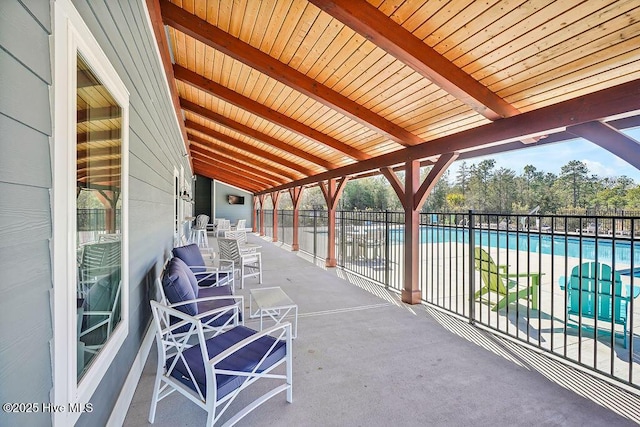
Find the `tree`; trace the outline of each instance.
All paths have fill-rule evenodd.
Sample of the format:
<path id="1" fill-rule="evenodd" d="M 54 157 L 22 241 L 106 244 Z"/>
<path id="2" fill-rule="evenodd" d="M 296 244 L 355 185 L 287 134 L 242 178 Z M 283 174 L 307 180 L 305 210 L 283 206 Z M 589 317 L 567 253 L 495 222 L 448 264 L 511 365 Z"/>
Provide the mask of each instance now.
<path id="1" fill-rule="evenodd" d="M 302 199 L 300 203 L 300 209 L 305 210 L 310 210 L 315 208 L 326 209 L 326 202 L 323 195 L 322 191 L 319 186 L 312 187 L 306 188 L 302 195 Z"/>
<path id="2" fill-rule="evenodd" d="M 562 166 L 560 175 L 556 183 L 559 188 L 558 189 L 561 195 L 565 194 L 572 203 L 571 207 L 586 207 L 585 194 L 587 190 L 587 186 L 590 180 L 588 176 L 588 168 L 584 162 L 574 160 Z"/>
<path id="3" fill-rule="evenodd" d="M 447 202 L 446 198 L 451 189 L 448 179 L 448 172 L 445 172 L 441 178 L 436 184 L 427 198 L 422 208 L 422 212 L 446 212 Z"/>
<path id="4" fill-rule="evenodd" d="M 505 213 L 511 213 L 512 206 L 516 199 L 517 192 L 516 183 L 516 174 L 513 170 L 505 168 L 501 168 L 494 173 L 491 179 L 491 189 L 488 191 L 490 203 L 488 207 L 490 211 Z"/>
<path id="5" fill-rule="evenodd" d="M 494 172 L 493 171 L 496 161 L 492 159 L 482 161 L 476 165 L 472 165 L 470 169 L 469 190 L 470 195 L 469 199 L 472 209 L 484 211 L 488 210 L 488 199 L 490 182 Z"/>
<path id="6" fill-rule="evenodd" d="M 460 166 L 456 175 L 455 184 L 456 187 L 464 197 L 468 189 L 471 172 L 465 161 L 463 161 Z"/>
<path id="7" fill-rule="evenodd" d="M 459 211 L 463 209 L 466 201 L 465 196 L 461 193 L 456 192 L 452 192 L 446 195 L 446 202 L 450 210 Z"/>

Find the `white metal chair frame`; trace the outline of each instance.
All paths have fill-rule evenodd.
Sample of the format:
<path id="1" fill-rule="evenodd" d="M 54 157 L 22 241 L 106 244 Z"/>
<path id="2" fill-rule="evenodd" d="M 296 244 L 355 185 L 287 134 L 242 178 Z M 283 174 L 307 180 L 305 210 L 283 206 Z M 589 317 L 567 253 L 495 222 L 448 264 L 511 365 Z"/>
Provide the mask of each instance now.
<path id="1" fill-rule="evenodd" d="M 199 214 L 196 218 L 196 222 L 195 226 L 191 229 L 191 242 L 196 243 L 199 247 L 203 247 L 208 248 L 207 226 L 209 221 L 209 216 L 203 214 Z"/>
<path id="2" fill-rule="evenodd" d="M 257 252 L 245 253 L 241 252 L 238 240 L 233 239 L 221 238 L 218 242 L 221 260 L 229 260 L 234 262 L 235 270 L 239 273 L 241 280 L 240 285 L 240 289 L 244 289 L 244 279 L 250 277 L 258 277 L 259 283 L 260 285 L 262 282 L 262 270 L 261 253 Z"/>
<path id="3" fill-rule="evenodd" d="M 151 300 L 151 304 L 156 332 L 156 341 L 158 349 L 158 364 L 149 417 L 149 422 L 153 423 L 158 402 L 176 390 L 207 412 L 207 427 L 213 427 L 242 391 L 258 380 L 263 378 L 281 380 L 285 382 L 272 388 L 235 414 L 223 425 L 231 427 L 254 409 L 279 393 L 286 391 L 286 401 L 292 403 L 292 352 L 291 323 L 286 323 L 254 333 L 210 359 L 207 352 L 207 341 L 205 337 L 205 329 L 201 321 L 169 306 Z M 276 339 L 269 350 L 255 363 L 255 367 L 250 371 L 238 370 L 225 370 L 216 367 L 220 363 L 259 339 L 268 335 Z M 206 380 L 205 391 L 200 388 L 182 353 L 191 347 L 195 337 L 200 348 L 205 370 Z M 225 375 L 236 376 L 243 379 L 238 387 L 221 398 L 217 399 L 217 377 Z M 284 340 L 286 347 L 285 356 L 268 368 L 259 373 L 258 370 L 274 349 L 277 343 Z M 189 380 L 195 385 L 195 391 L 170 375 L 180 359 L 190 372 Z M 284 363 L 285 374 L 274 373 L 273 370 Z M 188 333 L 175 333 L 177 329 L 188 327 Z M 180 320 L 172 324 L 168 321 L 172 317 Z M 214 336 L 225 333 L 221 331 Z M 167 362 L 172 358 L 172 363 Z"/>
<path id="4" fill-rule="evenodd" d="M 163 306 L 175 308 L 185 305 L 194 303 L 218 300 L 235 300 L 233 304 L 220 308 L 199 313 L 194 318 L 202 322 L 203 331 L 207 334 L 211 333 L 211 336 L 215 336 L 227 329 L 233 326 L 244 324 L 244 316 L 242 315 L 244 307 L 244 297 L 241 295 L 236 295 L 214 296 L 199 298 L 192 300 L 187 300 L 180 303 L 170 304 L 165 294 L 160 278 L 156 278 L 156 285 L 160 294 L 160 302 Z M 215 326 L 212 324 L 230 312 L 233 314 L 222 326 Z M 168 316 L 164 321 L 171 322 Z M 207 319 L 203 323 L 202 319 Z M 173 334 L 178 336 L 178 333 Z"/>
<path id="5" fill-rule="evenodd" d="M 231 231 L 231 229 L 230 220 L 222 219 L 218 222 L 218 224 L 216 228 L 216 237 L 220 237 L 222 234 L 223 236 L 226 231 Z"/>
<path id="6" fill-rule="evenodd" d="M 98 316 L 103 318 L 102 320 L 84 330 L 80 329 L 78 336 L 78 340 L 83 337 L 96 330 L 105 326 L 106 324 L 106 336 L 105 343 L 107 342 L 113 330 L 115 315 L 120 303 L 121 279 L 118 283 L 112 306 L 111 306 L 110 310 L 92 310 L 82 311 L 82 319 L 79 319 L 80 323 L 86 317 Z M 83 346 L 85 351 L 91 353 L 96 353 L 105 345 L 104 344 L 88 345 Z"/>
<path id="7" fill-rule="evenodd" d="M 224 238 L 237 240 L 241 243 L 239 244 L 243 244 L 247 243 L 247 236 L 246 231 L 236 230 L 232 230 L 230 231 L 226 231 L 224 234 Z"/>
<path id="8" fill-rule="evenodd" d="M 231 229 L 235 231 L 246 231 L 246 219 L 240 219 L 235 226 L 232 226 Z"/>

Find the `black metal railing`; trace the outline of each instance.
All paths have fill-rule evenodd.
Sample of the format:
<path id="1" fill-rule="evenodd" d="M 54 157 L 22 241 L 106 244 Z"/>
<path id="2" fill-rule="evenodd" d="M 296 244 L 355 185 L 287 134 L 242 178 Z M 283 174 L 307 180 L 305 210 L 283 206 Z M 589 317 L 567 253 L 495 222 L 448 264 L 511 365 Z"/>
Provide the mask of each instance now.
<path id="1" fill-rule="evenodd" d="M 419 287 L 424 302 L 465 318 L 470 322 L 508 336 L 639 389 L 640 338 L 635 335 L 640 319 L 640 258 L 640 218 L 627 216 L 518 215 L 489 213 L 420 213 L 419 243 Z M 336 218 L 336 258 L 339 267 L 362 276 L 391 290 L 401 291 L 404 287 L 404 212 L 338 211 Z M 327 211 L 300 211 L 299 241 L 301 250 L 321 259 L 327 256 Z M 293 211 L 279 211 L 279 226 L 282 240 L 292 235 Z"/>
<path id="2" fill-rule="evenodd" d="M 274 236 L 273 223 L 273 210 L 265 210 L 264 213 L 264 232 L 265 236 L 269 237 L 273 237 Z"/>
<path id="3" fill-rule="evenodd" d="M 104 209 L 90 208 L 92 209 L 77 209 L 77 231 L 105 231 L 107 227 L 107 216 L 112 212 Z M 116 209 L 116 216 L 114 225 L 117 229 L 113 231 L 120 231 L 119 226 L 121 222 L 120 218 L 121 214 L 121 209 Z"/>

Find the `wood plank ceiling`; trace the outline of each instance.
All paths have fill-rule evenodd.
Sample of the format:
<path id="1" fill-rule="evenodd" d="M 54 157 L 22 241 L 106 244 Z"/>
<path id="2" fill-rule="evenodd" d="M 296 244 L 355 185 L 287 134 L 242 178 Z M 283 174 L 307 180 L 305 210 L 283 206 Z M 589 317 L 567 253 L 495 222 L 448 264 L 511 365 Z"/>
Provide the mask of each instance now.
<path id="1" fill-rule="evenodd" d="M 484 0 L 147 0 L 152 21 L 195 173 L 214 178 L 257 194 L 334 177 L 367 172 L 413 159 L 432 161 L 447 152 L 460 151 L 463 158 L 494 152 L 601 133 L 590 131 L 584 123 L 622 135 L 622 155 L 638 145 L 616 129 L 636 125 L 640 107 L 640 3 L 636 0 Z"/>

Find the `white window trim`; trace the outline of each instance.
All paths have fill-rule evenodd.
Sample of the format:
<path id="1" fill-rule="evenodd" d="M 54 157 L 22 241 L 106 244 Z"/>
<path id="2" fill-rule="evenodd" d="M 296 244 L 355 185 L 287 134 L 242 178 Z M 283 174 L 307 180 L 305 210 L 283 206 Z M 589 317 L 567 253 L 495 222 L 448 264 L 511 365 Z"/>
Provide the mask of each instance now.
<path id="1" fill-rule="evenodd" d="M 173 197 L 174 199 L 172 203 L 173 207 L 174 221 L 174 246 L 181 246 L 181 234 L 180 230 L 182 226 L 182 219 L 179 215 L 180 197 L 180 190 L 178 169 L 174 165 L 173 176 Z"/>
<path id="2" fill-rule="evenodd" d="M 88 403 L 115 358 L 129 332 L 128 269 L 128 172 L 129 92 L 70 0 L 55 0 L 53 4 L 54 21 L 53 44 L 54 48 L 52 101 L 54 126 L 52 150 L 53 179 L 52 202 L 53 229 L 52 250 L 53 289 L 52 296 L 53 338 L 51 349 L 52 354 L 53 378 L 52 403 L 63 406 L 65 411 L 52 413 L 53 425 L 73 425 L 82 413 L 70 411 L 70 405 Z M 122 108 L 122 162 L 121 217 L 122 249 L 121 320 L 79 383 L 77 379 L 76 278 L 76 214 L 76 187 L 76 104 L 77 56 L 80 52 L 92 70 Z"/>

